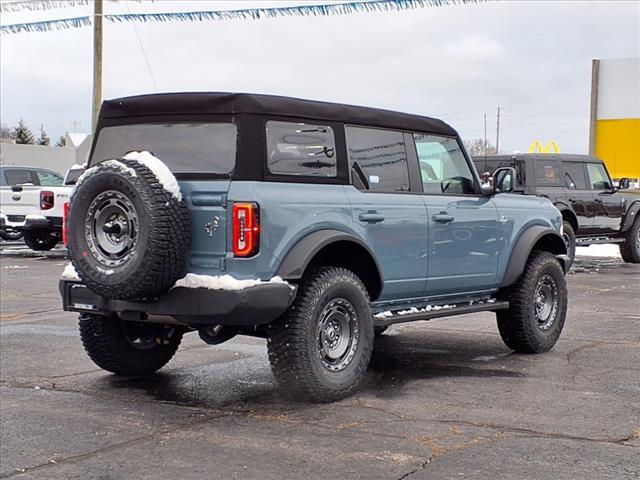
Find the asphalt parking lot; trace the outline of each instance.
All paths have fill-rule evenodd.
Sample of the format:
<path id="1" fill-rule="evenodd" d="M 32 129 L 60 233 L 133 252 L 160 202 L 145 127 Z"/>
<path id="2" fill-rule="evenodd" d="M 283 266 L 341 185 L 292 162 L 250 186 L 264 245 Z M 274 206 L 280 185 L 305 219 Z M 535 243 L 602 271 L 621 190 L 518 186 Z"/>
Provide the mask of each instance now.
<path id="1" fill-rule="evenodd" d="M 187 336 L 173 361 L 162 372 L 145 379 L 119 378 L 97 368 L 84 354 L 77 332 L 75 315 L 61 311 L 56 282 L 67 261 L 63 248 L 40 256 L 15 243 L 0 245 L 1 306 L 0 337 L 0 478 L 95 479 L 141 478 L 308 479 L 615 479 L 640 478 L 640 267 L 614 258 L 580 258 L 569 277 L 570 301 L 567 325 L 558 345 L 548 354 L 533 356 L 512 354 L 500 341 L 492 314 L 477 314 L 397 326 L 378 340 L 365 385 L 351 398 L 329 405 L 293 403 L 277 388 L 269 368 L 264 340 L 241 337 L 219 346 L 207 346 L 193 334 Z"/>

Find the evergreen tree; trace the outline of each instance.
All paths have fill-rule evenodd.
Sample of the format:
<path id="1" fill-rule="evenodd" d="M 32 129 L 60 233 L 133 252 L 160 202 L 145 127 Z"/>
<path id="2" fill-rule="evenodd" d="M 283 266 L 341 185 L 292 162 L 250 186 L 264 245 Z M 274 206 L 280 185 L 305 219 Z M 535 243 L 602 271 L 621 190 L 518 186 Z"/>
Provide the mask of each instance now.
<path id="1" fill-rule="evenodd" d="M 36 141 L 36 145 L 49 146 L 50 144 L 50 139 L 44 129 L 41 125 L 40 136 Z"/>
<path id="2" fill-rule="evenodd" d="M 60 136 L 60 137 L 56 144 L 57 147 L 62 147 L 66 146 L 66 141 L 65 136 Z"/>
<path id="3" fill-rule="evenodd" d="M 35 144 L 33 134 L 30 130 L 25 124 L 23 119 L 20 119 L 17 127 L 14 127 L 12 134 L 12 138 L 14 139 L 16 144 Z"/>

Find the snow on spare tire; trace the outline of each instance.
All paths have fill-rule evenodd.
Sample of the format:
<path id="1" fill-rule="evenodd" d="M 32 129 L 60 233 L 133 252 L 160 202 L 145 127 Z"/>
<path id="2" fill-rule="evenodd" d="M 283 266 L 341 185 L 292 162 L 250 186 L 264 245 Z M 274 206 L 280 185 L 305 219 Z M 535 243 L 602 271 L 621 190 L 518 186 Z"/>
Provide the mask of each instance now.
<path id="1" fill-rule="evenodd" d="M 69 251 L 72 262 L 82 282 L 95 293 L 110 299 L 152 298 L 168 290 L 183 273 L 189 240 L 189 215 L 176 179 L 164 163 L 149 152 L 129 152 L 123 158 L 104 161 L 86 171 L 78 180 L 71 196 L 70 209 L 67 222 Z"/>

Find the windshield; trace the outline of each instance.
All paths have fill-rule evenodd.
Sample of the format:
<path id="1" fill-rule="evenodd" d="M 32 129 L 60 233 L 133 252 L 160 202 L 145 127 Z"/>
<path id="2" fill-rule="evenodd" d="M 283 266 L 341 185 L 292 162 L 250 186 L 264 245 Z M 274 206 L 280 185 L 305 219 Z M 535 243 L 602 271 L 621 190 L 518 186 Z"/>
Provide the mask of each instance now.
<path id="1" fill-rule="evenodd" d="M 199 172 L 223 174 L 230 173 L 235 166 L 237 129 L 233 123 L 209 123 L 205 124 L 135 124 L 101 128 L 99 132 L 90 163 L 94 165 L 105 160 L 123 157 L 130 151 L 147 150 L 160 159 L 174 172 Z"/>

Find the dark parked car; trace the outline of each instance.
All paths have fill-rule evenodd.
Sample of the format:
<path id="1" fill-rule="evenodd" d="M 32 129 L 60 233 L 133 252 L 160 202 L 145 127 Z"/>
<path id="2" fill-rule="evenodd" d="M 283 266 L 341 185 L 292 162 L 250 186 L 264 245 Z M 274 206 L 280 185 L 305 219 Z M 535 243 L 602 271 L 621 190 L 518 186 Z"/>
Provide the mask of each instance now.
<path id="1" fill-rule="evenodd" d="M 563 233 L 572 262 L 576 245 L 584 246 L 599 243 L 618 243 L 623 260 L 630 263 L 640 263 L 640 192 L 627 191 L 620 192 L 629 187 L 629 179 L 620 179 L 618 187 L 614 186 L 603 161 L 593 156 L 564 154 L 516 154 L 512 155 L 475 156 L 473 160 L 481 176 L 486 176 L 498 168 L 511 167 L 516 170 L 515 192 L 549 198 L 560 211 L 564 221 Z"/>
<path id="2" fill-rule="evenodd" d="M 102 368 L 121 375 L 148 375 L 169 362 L 185 333 L 197 331 L 206 343 L 219 344 L 239 334 L 265 337 L 274 377 L 289 391 L 314 400 L 327 401 L 342 398 L 354 390 L 366 372 L 373 349 L 374 336 L 391 324 L 483 311 L 496 311 L 499 334 L 510 348 L 522 353 L 539 353 L 553 348 L 563 328 L 567 307 L 566 248 L 561 235 L 562 218 L 549 199 L 508 194 L 514 171 L 503 169 L 494 189 L 485 191 L 455 129 L 437 119 L 375 109 L 263 95 L 206 93 L 152 95 L 117 99 L 103 104 L 87 170 L 77 181 L 65 223 L 71 259 L 60 284 L 65 310 L 80 312 L 80 335 L 88 355 Z"/>

